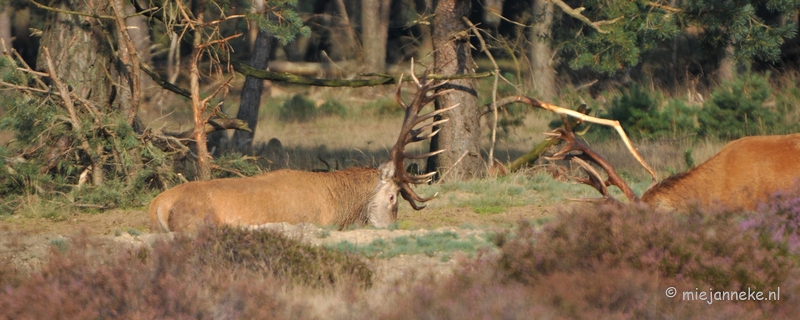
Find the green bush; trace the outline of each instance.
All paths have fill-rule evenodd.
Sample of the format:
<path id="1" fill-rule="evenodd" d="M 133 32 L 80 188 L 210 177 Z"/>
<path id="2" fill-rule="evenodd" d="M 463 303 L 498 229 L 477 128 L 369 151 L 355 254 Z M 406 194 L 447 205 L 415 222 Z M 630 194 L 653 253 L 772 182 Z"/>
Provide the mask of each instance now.
<path id="1" fill-rule="evenodd" d="M 320 114 L 326 116 L 337 116 L 343 118 L 347 116 L 347 108 L 339 102 L 335 100 L 328 100 L 320 106 L 319 111 Z"/>
<path id="2" fill-rule="evenodd" d="M 781 123 L 779 113 L 764 106 L 766 101 L 772 95 L 768 80 L 769 75 L 763 76 L 755 74 L 749 74 L 733 81 L 724 83 L 712 93 L 712 97 L 704 103 L 703 108 L 699 114 L 698 120 L 700 125 L 699 132 L 703 137 L 717 137 L 725 139 L 736 139 L 744 136 L 764 134 L 782 133 L 789 130 L 789 126 Z"/>
<path id="3" fill-rule="evenodd" d="M 381 99 L 378 99 L 368 103 L 364 107 L 368 112 L 372 113 L 376 113 L 380 115 L 390 115 L 399 114 L 404 111 L 402 107 L 393 99 L 389 98 L 385 98 Z"/>
<path id="4" fill-rule="evenodd" d="M 695 127 L 694 122 L 696 112 L 681 100 L 671 99 L 662 108 L 658 108 L 661 102 L 659 97 L 647 92 L 638 85 L 634 85 L 620 96 L 613 99 L 609 114 L 610 119 L 617 119 L 632 139 L 673 137 L 693 133 Z"/>
<path id="5" fill-rule="evenodd" d="M 315 119 L 317 111 L 314 102 L 300 94 L 296 94 L 291 99 L 284 102 L 279 109 L 279 119 L 283 121 L 296 122 L 305 122 Z"/>

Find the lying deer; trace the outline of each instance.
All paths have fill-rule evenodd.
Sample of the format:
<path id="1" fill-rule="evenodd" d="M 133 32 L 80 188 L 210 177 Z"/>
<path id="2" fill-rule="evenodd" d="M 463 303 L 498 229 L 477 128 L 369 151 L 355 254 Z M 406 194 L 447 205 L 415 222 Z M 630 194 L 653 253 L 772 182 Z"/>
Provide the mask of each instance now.
<path id="1" fill-rule="evenodd" d="M 437 134 L 439 130 L 426 131 L 449 120 L 443 119 L 414 128 L 418 125 L 457 106 L 439 109 L 421 116 L 419 112 L 426 105 L 451 90 L 430 93 L 442 86 L 444 82 L 435 85 L 426 79 L 427 72 L 419 79 L 415 77 L 412 62 L 411 75 L 417 90 L 409 106 L 402 101 L 400 84 L 394 97 L 405 110 L 405 118 L 398 138 L 390 153 L 390 159 L 376 168 L 353 168 L 331 172 L 309 172 L 293 170 L 280 170 L 246 178 L 232 178 L 190 182 L 182 184 L 164 192 L 153 199 L 149 207 L 149 215 L 158 225 L 162 231 L 193 231 L 202 223 L 222 224 L 251 227 L 273 222 L 286 222 L 292 224 L 306 222 L 324 225 L 336 225 L 341 229 L 352 224 L 371 225 L 380 228 L 385 227 L 397 220 L 398 192 L 416 211 L 426 207 L 416 202 L 427 202 L 437 195 L 425 198 L 416 194 L 409 185 L 427 183 L 435 172 L 422 175 L 409 175 L 403 168 L 404 158 L 420 159 L 440 153 L 444 150 L 415 155 L 406 153 L 405 148 L 409 143 L 426 140 Z"/>
<path id="2" fill-rule="evenodd" d="M 690 170 L 670 177 L 654 185 L 645 192 L 640 200 L 619 176 L 607 161 L 576 138 L 570 130 L 561 129 L 556 131 L 555 136 L 566 142 L 566 146 L 554 155 L 555 159 L 575 159 L 588 175 L 588 179 L 578 180 L 592 186 L 607 198 L 611 198 L 606 187 L 612 185 L 617 186 L 633 202 L 641 201 L 656 209 L 677 210 L 685 210 L 695 208 L 706 211 L 711 210 L 745 210 L 754 211 L 777 193 L 783 191 L 792 191 L 797 188 L 800 177 L 800 134 L 746 137 L 730 142 L 718 153 L 705 162 Z M 606 171 L 608 178 L 604 182 L 597 172 L 583 160 L 594 162 Z M 571 154 L 576 150 L 579 154 Z"/>

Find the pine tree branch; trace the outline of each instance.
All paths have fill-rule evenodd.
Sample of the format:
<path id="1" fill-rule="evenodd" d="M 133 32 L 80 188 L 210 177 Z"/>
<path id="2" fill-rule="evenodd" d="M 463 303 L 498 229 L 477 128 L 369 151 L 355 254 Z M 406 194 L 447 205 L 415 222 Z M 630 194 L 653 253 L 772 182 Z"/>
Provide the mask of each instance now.
<path id="1" fill-rule="evenodd" d="M 650 6 L 664 10 L 669 12 L 678 13 L 682 13 L 685 11 L 681 9 L 669 6 L 670 5 L 664 5 L 654 2 L 651 1 L 647 2 L 647 5 Z"/>
<path id="2" fill-rule="evenodd" d="M 608 34 L 609 31 L 601 29 L 600 26 L 615 23 L 625 16 L 621 16 L 610 20 L 605 20 L 593 22 L 587 17 L 580 13 L 586 9 L 581 7 L 574 9 L 567 4 L 561 0 L 546 0 L 560 7 L 562 11 L 576 19 L 591 27 L 601 34 Z"/>

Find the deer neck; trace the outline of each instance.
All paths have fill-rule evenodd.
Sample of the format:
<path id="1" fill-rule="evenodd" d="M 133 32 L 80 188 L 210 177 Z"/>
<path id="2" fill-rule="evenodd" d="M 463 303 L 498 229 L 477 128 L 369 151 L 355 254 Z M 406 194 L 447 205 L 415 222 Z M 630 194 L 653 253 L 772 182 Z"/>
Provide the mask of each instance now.
<path id="1" fill-rule="evenodd" d="M 334 186 L 328 189 L 335 204 L 335 217 L 334 222 L 340 229 L 356 223 L 362 224 L 366 224 L 369 216 L 370 204 L 374 198 L 377 184 L 379 179 L 379 170 L 371 168 L 350 168 L 325 174 L 330 176 Z"/>

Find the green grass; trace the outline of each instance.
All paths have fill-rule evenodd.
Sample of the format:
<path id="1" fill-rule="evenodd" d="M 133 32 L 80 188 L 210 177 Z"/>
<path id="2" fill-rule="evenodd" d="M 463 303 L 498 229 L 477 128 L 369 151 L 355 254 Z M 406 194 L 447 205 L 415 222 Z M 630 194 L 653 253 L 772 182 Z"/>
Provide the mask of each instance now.
<path id="1" fill-rule="evenodd" d="M 506 212 L 506 208 L 502 206 L 482 206 L 478 207 L 473 207 L 473 211 L 476 213 L 483 215 L 488 215 L 501 213 Z"/>
<path id="2" fill-rule="evenodd" d="M 471 236 L 464 238 L 459 238 L 458 234 L 451 232 L 433 232 L 422 236 L 401 236 L 389 240 L 383 239 L 377 239 L 367 245 L 359 246 L 347 241 L 343 241 L 329 247 L 336 250 L 349 253 L 357 253 L 366 257 L 375 257 L 384 259 L 388 259 L 402 255 L 406 255 L 423 254 L 430 257 L 440 255 L 444 256 L 457 251 L 463 252 L 469 254 L 473 254 L 480 248 L 493 245 L 483 236 Z"/>

